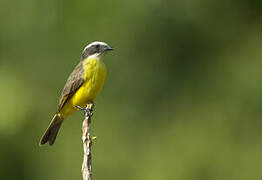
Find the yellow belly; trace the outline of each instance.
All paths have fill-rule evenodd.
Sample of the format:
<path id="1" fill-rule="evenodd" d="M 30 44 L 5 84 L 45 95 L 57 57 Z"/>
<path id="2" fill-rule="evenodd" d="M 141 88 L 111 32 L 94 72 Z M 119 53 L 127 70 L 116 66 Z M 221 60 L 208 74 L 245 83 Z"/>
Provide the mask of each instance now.
<path id="1" fill-rule="evenodd" d="M 97 58 L 89 58 L 83 61 L 83 66 L 85 70 L 84 77 L 85 80 L 83 84 L 73 96 L 64 106 L 60 112 L 63 116 L 65 118 L 77 110 L 75 107 L 77 105 L 83 107 L 89 102 L 93 102 L 101 90 L 103 86 L 105 78 L 106 78 L 106 69 L 105 65 L 101 59 Z"/>

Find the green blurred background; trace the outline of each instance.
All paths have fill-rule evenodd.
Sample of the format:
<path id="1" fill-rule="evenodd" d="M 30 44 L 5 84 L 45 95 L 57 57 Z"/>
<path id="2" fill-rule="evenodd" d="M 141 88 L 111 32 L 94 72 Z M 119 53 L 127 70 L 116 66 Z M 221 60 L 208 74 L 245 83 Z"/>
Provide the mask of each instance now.
<path id="1" fill-rule="evenodd" d="M 91 1 L 35 0 L 12 1 L 0 0 L 0 98 L 0 179 L 50 180 L 63 179 L 81 179 L 81 167 L 83 151 L 81 140 L 81 126 L 83 117 L 81 113 L 76 113 L 65 122 L 54 146 L 39 147 L 38 142 L 56 110 L 56 106 L 63 86 L 69 74 L 79 61 L 81 52 L 86 44 L 95 40 L 105 41 L 116 50 L 106 56 L 105 61 L 108 68 L 108 74 L 103 91 L 97 99 L 95 114 L 93 118 L 92 131 L 98 138 L 93 148 L 93 165 L 94 179 L 99 180 L 107 179 L 118 180 L 155 180 L 159 179 L 200 180 L 231 180 L 262 179 L 262 123 L 261 119 L 262 95 L 262 0 L 190 0 L 182 1 L 160 0 L 110 0 Z"/>

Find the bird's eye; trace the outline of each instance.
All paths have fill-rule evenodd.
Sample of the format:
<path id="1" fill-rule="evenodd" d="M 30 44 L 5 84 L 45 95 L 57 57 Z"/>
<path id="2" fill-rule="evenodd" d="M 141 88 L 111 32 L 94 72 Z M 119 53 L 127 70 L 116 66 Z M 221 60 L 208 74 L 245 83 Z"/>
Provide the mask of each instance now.
<path id="1" fill-rule="evenodd" d="M 94 46 L 96 47 L 97 50 L 99 47 L 99 45 Z"/>

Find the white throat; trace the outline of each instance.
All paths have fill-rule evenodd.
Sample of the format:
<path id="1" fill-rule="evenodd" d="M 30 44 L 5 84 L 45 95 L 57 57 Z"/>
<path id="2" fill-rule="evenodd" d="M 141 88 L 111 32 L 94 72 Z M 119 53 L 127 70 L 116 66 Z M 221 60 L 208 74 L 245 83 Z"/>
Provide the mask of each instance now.
<path id="1" fill-rule="evenodd" d="M 98 58 L 98 60 L 101 60 L 103 55 L 103 53 L 96 53 L 87 57 L 90 58 Z"/>

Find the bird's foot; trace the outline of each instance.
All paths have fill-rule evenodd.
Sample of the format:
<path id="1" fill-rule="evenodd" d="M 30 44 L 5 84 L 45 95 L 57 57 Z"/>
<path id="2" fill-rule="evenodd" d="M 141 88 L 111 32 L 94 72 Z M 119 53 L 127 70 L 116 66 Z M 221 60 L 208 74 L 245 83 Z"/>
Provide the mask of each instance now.
<path id="1" fill-rule="evenodd" d="M 76 105 L 75 107 L 83 112 L 86 118 L 91 117 L 93 115 L 93 111 L 92 113 L 94 106 L 94 104 L 86 104 L 88 105 L 84 108 L 83 108 L 80 106 Z"/>

